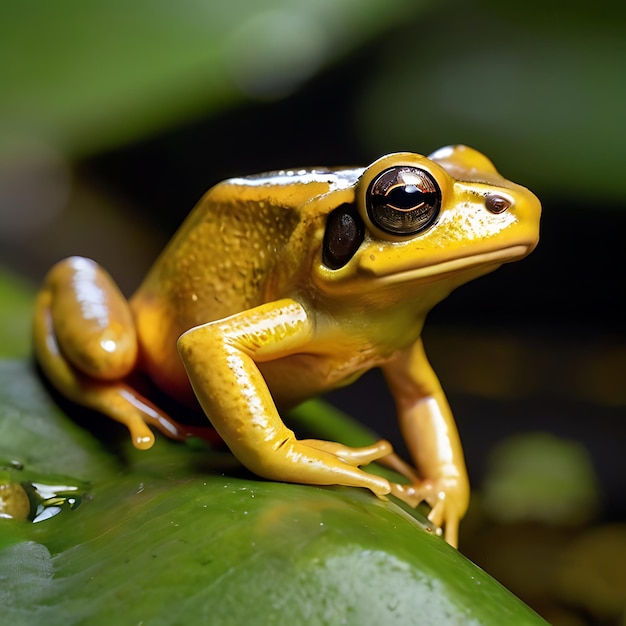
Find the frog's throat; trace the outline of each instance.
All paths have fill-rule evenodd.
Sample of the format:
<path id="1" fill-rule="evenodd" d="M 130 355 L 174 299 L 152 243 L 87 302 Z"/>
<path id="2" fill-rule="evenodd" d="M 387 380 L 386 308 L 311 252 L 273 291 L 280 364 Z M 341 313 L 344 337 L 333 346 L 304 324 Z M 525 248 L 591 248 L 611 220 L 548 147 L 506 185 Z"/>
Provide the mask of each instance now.
<path id="1" fill-rule="evenodd" d="M 363 268 L 360 270 L 381 281 L 388 283 L 402 283 L 426 280 L 459 273 L 477 268 L 503 264 L 507 262 L 519 259 L 525 256 L 532 250 L 532 246 L 522 245 L 517 245 L 494 251 L 466 256 L 423 267 L 387 273 L 380 266 Z"/>

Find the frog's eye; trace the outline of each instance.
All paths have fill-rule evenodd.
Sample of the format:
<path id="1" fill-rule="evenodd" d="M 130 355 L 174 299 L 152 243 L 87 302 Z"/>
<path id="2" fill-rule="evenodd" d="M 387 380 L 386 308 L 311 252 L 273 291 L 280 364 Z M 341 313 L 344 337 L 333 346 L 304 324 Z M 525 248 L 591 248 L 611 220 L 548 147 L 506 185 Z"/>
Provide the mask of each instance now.
<path id="1" fill-rule="evenodd" d="M 513 202 L 508 198 L 504 196 L 496 194 L 488 194 L 485 199 L 485 205 L 488 210 L 492 213 L 497 214 L 502 213 L 512 206 Z"/>
<path id="2" fill-rule="evenodd" d="M 364 239 L 365 229 L 362 221 L 355 206 L 347 203 L 338 207 L 328 216 L 323 244 L 323 263 L 331 269 L 338 269 L 344 266 L 352 257 Z"/>
<path id="3" fill-rule="evenodd" d="M 374 225 L 386 232 L 397 235 L 412 235 L 427 229 L 438 216 L 441 204 L 441 191 L 436 181 L 428 171 L 413 166 L 397 166 L 385 170 L 372 181 L 366 193 L 366 207 L 368 216 Z"/>

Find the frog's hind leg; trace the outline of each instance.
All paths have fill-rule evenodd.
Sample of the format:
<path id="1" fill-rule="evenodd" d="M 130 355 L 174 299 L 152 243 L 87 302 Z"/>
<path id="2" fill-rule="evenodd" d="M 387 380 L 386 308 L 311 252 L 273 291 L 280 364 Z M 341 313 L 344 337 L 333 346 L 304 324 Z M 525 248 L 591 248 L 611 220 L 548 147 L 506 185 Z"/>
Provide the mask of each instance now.
<path id="1" fill-rule="evenodd" d="M 92 260 L 73 257 L 60 262 L 51 269 L 36 300 L 33 330 L 34 347 L 37 359 L 44 373 L 54 387 L 64 396 L 78 404 L 102 413 L 126 426 L 130 432 L 133 443 L 137 448 L 146 449 L 154 444 L 154 436 L 147 424 L 154 426 L 171 438 L 184 439 L 189 435 L 175 421 L 122 381 L 134 367 L 137 357 L 137 341 L 131 312 L 125 299 L 109 275 Z"/>

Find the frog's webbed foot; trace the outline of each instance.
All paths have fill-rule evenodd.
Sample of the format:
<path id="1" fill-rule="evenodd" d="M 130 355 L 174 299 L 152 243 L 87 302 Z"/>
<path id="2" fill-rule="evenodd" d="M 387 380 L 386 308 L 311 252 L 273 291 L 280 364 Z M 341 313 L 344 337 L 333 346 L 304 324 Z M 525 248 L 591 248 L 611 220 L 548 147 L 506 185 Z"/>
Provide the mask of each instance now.
<path id="1" fill-rule="evenodd" d="M 459 509 L 456 505 L 463 496 L 460 492 L 458 479 L 454 477 L 435 480 L 422 479 L 413 467 L 407 463 L 394 452 L 382 458 L 378 459 L 378 463 L 396 472 L 408 480 L 409 484 L 390 483 L 391 487 L 391 494 L 404 502 L 413 508 L 417 507 L 420 503 L 425 502 L 432 508 L 427 518 L 440 532 L 443 526 L 443 534 L 446 541 L 456 547 L 458 540 L 458 530 L 460 521 L 463 516 L 458 513 Z"/>
<path id="2" fill-rule="evenodd" d="M 332 454 L 346 463 L 355 466 L 366 465 L 372 462 L 391 455 L 393 451 L 391 444 L 385 440 L 380 440 L 374 444 L 362 447 L 351 447 L 341 444 L 329 441 L 310 439 L 300 441 L 301 444 Z"/>
<path id="3" fill-rule="evenodd" d="M 458 506 L 463 504 L 461 500 L 464 496 L 460 492 L 458 481 L 454 478 L 442 478 L 431 480 L 427 479 L 416 483 L 406 485 L 391 483 L 391 494 L 413 507 L 417 506 L 422 502 L 426 502 L 431 508 L 427 519 L 442 533 L 445 540 L 456 548 L 458 544 L 458 531 L 462 514 L 458 511 L 464 511 L 467 506 Z"/>
<path id="4" fill-rule="evenodd" d="M 312 439 L 298 440 L 291 434 L 272 445 L 272 450 L 263 454 L 239 453 L 238 457 L 252 472 L 271 480 L 316 485 L 340 485 L 367 488 L 379 497 L 383 497 L 391 491 L 390 481 L 358 468 L 390 453 L 391 445 L 384 440 L 372 445 L 358 448 L 353 448 L 337 443 Z"/>
<path id="5" fill-rule="evenodd" d="M 153 446 L 155 439 L 151 427 L 160 431 L 169 438 L 182 441 L 191 436 L 204 436 L 203 432 L 196 432 L 191 428 L 179 423 L 131 387 L 123 383 L 104 383 L 91 380 L 74 372 L 73 384 L 67 396 L 83 406 L 99 412 L 124 425 L 129 431 L 132 443 L 136 448 L 144 450 Z M 70 372 L 68 367 L 68 374 L 65 378 L 66 384 L 70 379 Z"/>
<path id="6" fill-rule="evenodd" d="M 213 428 L 187 426 L 176 421 L 167 413 L 162 410 L 132 388 L 123 384 L 117 384 L 110 389 L 111 399 L 104 403 L 100 410 L 126 426 L 130 433 L 134 446 L 140 449 L 150 448 L 154 442 L 154 437 L 148 425 L 158 430 L 171 439 L 182 441 L 194 436 L 213 441 L 218 437 Z M 121 399 L 116 401 L 116 396 Z"/>
<path id="7" fill-rule="evenodd" d="M 273 475 L 258 469 L 259 474 L 270 478 L 312 484 L 336 484 L 365 487 L 380 497 L 390 493 L 414 508 L 424 500 L 432 507 L 427 519 L 438 529 L 443 529 L 443 534 L 446 541 L 456 547 L 458 540 L 458 529 L 461 517 L 457 504 L 462 495 L 456 493 L 459 489 L 456 478 L 442 478 L 435 480 L 421 480 L 414 469 L 394 453 L 391 444 L 383 439 L 372 445 L 359 448 L 353 448 L 337 443 L 312 439 L 300 441 L 293 439 L 285 442 L 281 447 L 288 451 L 280 468 L 280 473 Z M 410 484 L 391 483 L 384 479 L 359 469 L 359 465 L 366 465 L 376 460 L 410 480 Z M 290 461 L 297 462 L 289 469 Z M 312 478 L 309 474 L 310 469 L 314 470 Z M 311 468 L 316 462 L 319 467 Z"/>

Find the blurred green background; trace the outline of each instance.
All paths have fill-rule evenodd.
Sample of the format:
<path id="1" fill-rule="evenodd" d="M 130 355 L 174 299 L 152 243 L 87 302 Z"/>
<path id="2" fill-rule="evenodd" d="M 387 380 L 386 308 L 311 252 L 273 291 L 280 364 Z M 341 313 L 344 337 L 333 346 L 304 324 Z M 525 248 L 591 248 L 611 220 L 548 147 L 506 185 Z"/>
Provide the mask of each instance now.
<path id="1" fill-rule="evenodd" d="M 365 164 L 382 154 L 400 149 L 426 153 L 448 143 L 465 143 L 487 153 L 504 175 L 531 188 L 543 200 L 542 241 L 531 257 L 459 290 L 431 313 L 425 342 L 456 414 L 476 495 L 460 549 L 556 624 L 622 624 L 626 599 L 626 419 L 626 357 L 624 287 L 626 214 L 623 188 L 626 153 L 626 7 L 623 2 L 538 1 L 300 0 L 232 0 L 227 3 L 191 0 L 177 2 L 37 0 L 29 3 L 4 3 L 0 15 L 0 262 L 6 277 L 0 280 L 0 322 L 15 329 L 11 343 L 0 346 L 3 356 L 26 354 L 28 318 L 16 313 L 31 296 L 14 277 L 35 285 L 54 261 L 71 254 L 89 255 L 108 268 L 126 292 L 130 294 L 160 249 L 206 189 L 225 177 L 296 166 Z M 391 403 L 375 373 L 354 387 L 333 395 L 333 401 L 399 444 Z"/>

